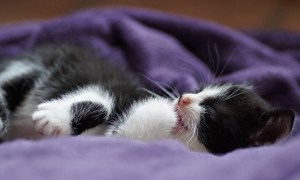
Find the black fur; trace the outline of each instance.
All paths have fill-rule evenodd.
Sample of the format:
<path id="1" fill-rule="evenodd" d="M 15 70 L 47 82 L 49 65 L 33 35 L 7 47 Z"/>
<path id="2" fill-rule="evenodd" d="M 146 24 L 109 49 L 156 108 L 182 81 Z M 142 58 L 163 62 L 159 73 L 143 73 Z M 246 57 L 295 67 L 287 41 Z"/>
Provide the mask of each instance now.
<path id="1" fill-rule="evenodd" d="M 23 76 L 19 76 L 2 85 L 5 97 L 3 101 L 8 103 L 0 109 L 3 116 L 7 114 L 5 110 L 13 112 L 19 107 L 28 93 L 34 87 L 36 80 L 42 81 L 42 85 L 35 87 L 33 95 L 38 104 L 47 101 L 59 98 L 68 93 L 72 92 L 88 85 L 95 85 L 105 89 L 113 95 L 116 101 L 116 104 L 113 111 L 110 115 L 109 119 L 106 123 L 108 124 L 113 123 L 118 115 L 127 110 L 135 102 L 148 96 L 138 89 L 143 86 L 136 77 L 129 72 L 125 72 L 111 63 L 104 60 L 99 57 L 95 57 L 93 53 L 85 48 L 66 45 L 50 45 L 35 49 L 17 58 L 14 60 L 26 62 L 39 66 L 38 70 L 29 73 Z M 99 114 L 93 114 L 95 109 L 95 104 L 85 103 L 80 103 L 73 106 L 72 110 L 75 114 L 74 118 L 72 134 L 76 136 L 88 128 L 94 127 L 97 125 L 103 123 L 103 115 L 98 111 Z M 87 112 L 86 117 L 83 117 L 83 113 L 80 110 Z M 4 70 L 6 64 L 2 64 L 1 69 Z M 95 120 L 94 115 L 101 119 Z M 5 122 L 5 128 L 7 126 Z M 88 119 L 93 121 L 88 121 Z"/>
<path id="2" fill-rule="evenodd" d="M 115 107 L 110 117 L 106 123 L 109 124 L 114 123 L 116 117 L 128 109 L 136 101 L 147 97 L 147 95 L 138 89 L 143 86 L 136 77 L 129 72 L 125 72 L 119 68 L 103 59 L 94 56 L 90 51 L 75 47 L 63 46 L 57 53 L 57 48 L 52 47 L 48 48 L 38 49 L 37 52 L 42 57 L 42 64 L 46 67 L 54 67 L 51 75 L 44 85 L 37 91 L 37 95 L 42 101 L 57 98 L 67 93 L 71 92 L 87 85 L 100 85 L 115 97 Z M 89 123 L 79 123 L 83 121 L 83 116 L 81 119 L 75 118 L 75 122 L 72 124 L 75 129 L 73 129 L 73 134 L 75 135 L 79 134 L 87 128 L 91 128 L 103 123 L 103 119 Z M 89 119 L 89 114 L 84 118 Z M 103 115 L 98 114 L 100 118 Z M 87 107 L 87 111 L 89 111 L 89 107 Z M 82 106 L 82 104 L 78 106 Z"/>
<path id="3" fill-rule="evenodd" d="M 69 46 L 44 46 L 46 47 L 36 49 L 16 59 L 20 61 L 24 60 L 38 66 L 38 70 L 33 71 L 23 76 L 19 76 L 1 85 L 4 95 L 0 102 L 0 116 L 4 124 L 4 129 L 8 129 L 10 115 L 20 106 L 30 91 L 37 104 L 60 98 L 68 93 L 73 92 L 83 87 L 90 85 L 98 86 L 108 91 L 115 99 L 115 104 L 110 115 L 103 105 L 88 101 L 79 102 L 72 105 L 71 109 L 72 119 L 71 123 L 72 135 L 78 135 L 87 130 L 101 124 L 106 125 L 116 124 L 117 117 L 128 111 L 131 105 L 150 96 L 139 89 L 145 85 L 141 84 L 136 76 L 127 71 L 124 71 L 112 64 L 98 57 L 95 57 L 93 52 L 80 48 Z M 239 86 L 232 86 L 225 94 L 226 99 L 214 97 L 206 99 L 201 105 L 205 107 L 206 111 L 198 126 L 198 132 L 197 136 L 199 141 L 204 144 L 207 150 L 213 153 L 220 154 L 228 152 L 238 148 L 253 146 L 276 142 L 281 137 L 289 133 L 293 125 L 294 113 L 289 110 L 272 110 L 270 106 L 260 97 L 251 90 L 245 87 Z M 41 85 L 37 86 L 38 81 L 42 81 Z M 228 98 L 235 94 L 234 98 Z"/>
<path id="4" fill-rule="evenodd" d="M 100 104 L 94 103 L 90 101 L 83 101 L 85 102 L 80 102 L 72 105 L 71 110 L 73 116 L 72 119 L 72 135 L 78 135 L 82 133 L 82 132 L 86 130 L 94 127 L 100 124 L 104 123 L 108 116 L 107 110 Z"/>
<path id="5" fill-rule="evenodd" d="M 63 46 L 60 49 L 52 47 L 38 49 L 35 53 L 39 54 L 40 58 L 38 58 L 46 69 L 50 69 L 52 72 L 50 77 L 48 78 L 43 87 L 38 90 L 37 96 L 44 100 L 47 100 L 60 97 L 60 96 L 84 86 L 92 84 L 99 85 L 110 92 L 115 96 L 118 111 L 127 109 L 134 101 L 146 97 L 146 94 L 140 91 L 139 88 L 143 86 L 136 77 L 129 72 L 125 72 L 119 68 L 103 59 L 94 56 L 90 51 L 75 47 Z"/>
<path id="6" fill-rule="evenodd" d="M 4 83 L 1 87 L 4 92 L 4 97 L 7 104 L 8 108 L 10 112 L 14 112 L 15 110 L 20 104 L 24 99 L 27 94 L 34 86 L 35 81 L 39 74 L 39 72 L 35 71 L 28 74 L 26 74 L 22 76 L 17 77 L 13 79 L 8 82 Z"/>
<path id="7" fill-rule="evenodd" d="M 1 132 L 6 132 L 7 130 L 8 125 L 9 121 L 8 119 L 9 113 L 7 110 L 6 105 L 5 106 L 4 102 L 0 102 L 0 117 L 2 121 L 3 125 L 2 129 L 1 127 L 0 130 L 0 135 L 2 135 Z"/>
<path id="8" fill-rule="evenodd" d="M 207 114 L 206 112 L 198 127 L 198 138 L 210 152 L 218 154 L 226 153 L 235 149 L 266 144 L 275 142 L 283 132 L 278 131 L 272 131 L 273 135 L 272 141 L 266 138 L 258 144 L 253 142 L 261 138 L 256 136 L 254 141 L 252 137 L 264 128 L 269 119 L 263 118 L 272 111 L 271 107 L 260 97 L 253 91 L 240 86 L 233 86 L 228 91 L 225 96 L 229 97 L 229 96 L 234 94 L 239 94 L 227 100 L 220 98 L 207 99 L 202 105 L 206 108 Z M 274 117 L 277 120 L 282 119 L 281 123 L 282 127 L 277 129 L 284 131 L 290 132 L 292 128 L 294 119 L 293 112 L 289 110 L 279 110 Z M 275 127 L 279 125 L 274 121 L 270 125 Z M 265 134 L 266 137 L 271 137 L 270 131 L 269 134 Z"/>

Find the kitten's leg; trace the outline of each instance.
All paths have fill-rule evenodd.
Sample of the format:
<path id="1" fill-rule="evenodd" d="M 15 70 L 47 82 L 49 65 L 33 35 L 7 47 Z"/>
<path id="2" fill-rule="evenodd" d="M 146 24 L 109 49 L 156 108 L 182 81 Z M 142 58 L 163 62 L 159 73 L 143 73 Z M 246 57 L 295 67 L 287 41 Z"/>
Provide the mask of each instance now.
<path id="1" fill-rule="evenodd" d="M 1 73 L 0 74 L 0 137 L 5 135 L 9 128 L 11 115 L 15 113 L 27 95 L 34 85 L 35 81 L 39 74 L 38 66 L 35 65 L 28 62 L 25 59 L 21 61 L 15 61 L 7 62 L 8 64 L 3 63 L 0 69 Z"/>
<path id="2" fill-rule="evenodd" d="M 77 135 L 106 121 L 112 111 L 114 99 L 105 91 L 99 87 L 95 86 L 87 86 L 76 91 L 68 94 L 64 95 L 58 99 L 50 100 L 46 102 L 39 105 L 37 109 L 32 116 L 35 126 L 38 132 L 45 135 L 51 135 L 55 136 L 60 135 Z"/>
<path id="3" fill-rule="evenodd" d="M 161 98 L 149 98 L 149 99 L 138 102 L 129 110 L 127 114 L 123 116 L 123 119 L 120 124 L 111 126 L 106 133 L 107 136 L 124 137 L 131 139 L 137 139 L 145 141 L 164 139 L 171 138 L 172 134 L 170 133 L 175 126 L 177 121 L 176 119 L 176 115 L 174 107 L 171 101 L 167 99 Z"/>

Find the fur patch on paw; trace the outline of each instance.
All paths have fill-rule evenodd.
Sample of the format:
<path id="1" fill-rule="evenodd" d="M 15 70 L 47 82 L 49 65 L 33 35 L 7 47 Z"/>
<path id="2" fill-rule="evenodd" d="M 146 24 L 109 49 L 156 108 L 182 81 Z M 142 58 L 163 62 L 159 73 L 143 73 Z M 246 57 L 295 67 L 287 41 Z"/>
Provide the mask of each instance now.
<path id="1" fill-rule="evenodd" d="M 32 119 L 35 125 L 36 130 L 40 133 L 44 135 L 51 136 L 64 136 L 71 135 L 71 118 L 70 109 L 71 105 L 68 104 L 61 101 L 53 101 L 49 102 L 43 103 L 39 105 L 37 110 L 32 114 Z"/>

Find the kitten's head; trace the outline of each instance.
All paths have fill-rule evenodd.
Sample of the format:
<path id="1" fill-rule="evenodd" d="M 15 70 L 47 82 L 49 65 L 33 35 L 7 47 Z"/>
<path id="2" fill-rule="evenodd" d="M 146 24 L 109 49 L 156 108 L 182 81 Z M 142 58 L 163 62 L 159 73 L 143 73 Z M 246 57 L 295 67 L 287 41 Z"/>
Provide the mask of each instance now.
<path id="1" fill-rule="evenodd" d="M 290 133 L 292 129 L 294 121 L 294 112 L 287 109 L 272 109 L 269 104 L 256 94 L 250 87 L 242 85 L 235 85 L 228 84 L 216 86 L 208 86 L 198 93 L 184 94 L 173 102 L 177 113 L 177 124 L 173 131 L 174 136 L 187 145 L 189 148 L 197 150 L 206 150 L 212 153 L 220 154 L 228 152 L 238 148 L 250 147 L 274 143 L 287 137 Z"/>

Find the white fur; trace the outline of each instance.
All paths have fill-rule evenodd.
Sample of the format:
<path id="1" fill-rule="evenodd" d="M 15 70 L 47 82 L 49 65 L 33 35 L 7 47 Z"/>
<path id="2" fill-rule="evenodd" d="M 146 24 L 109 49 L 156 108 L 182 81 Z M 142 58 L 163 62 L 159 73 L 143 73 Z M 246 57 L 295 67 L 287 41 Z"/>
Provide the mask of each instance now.
<path id="1" fill-rule="evenodd" d="M 176 124 L 176 115 L 173 108 L 172 104 L 169 100 L 157 98 L 152 98 L 147 100 L 146 100 L 133 105 L 128 114 L 124 115 L 123 119 L 125 119 L 123 123 L 119 125 L 117 129 L 115 129 L 115 133 L 113 133 L 114 128 L 111 128 L 105 135 L 111 136 L 124 137 L 132 139 L 136 139 L 146 141 L 156 140 L 163 139 L 171 138 L 171 133 L 172 129 Z"/>
<path id="2" fill-rule="evenodd" d="M 124 123 L 122 123 L 116 127 L 112 126 L 106 133 L 107 136 L 121 137 L 145 141 L 149 141 L 165 139 L 176 139 L 183 143 L 189 148 L 196 151 L 206 151 L 206 150 L 203 144 L 199 143 L 197 136 L 190 131 L 182 133 L 174 134 L 173 129 L 176 125 L 177 121 L 177 116 L 175 111 L 175 107 L 176 103 L 166 99 L 160 98 L 150 98 L 150 99 L 143 101 L 133 105 L 129 111 L 129 113 L 124 115 L 122 119 Z"/>
<path id="3" fill-rule="evenodd" d="M 206 99 L 211 97 L 218 98 L 224 98 L 224 93 L 230 88 L 230 84 L 222 86 L 209 86 L 205 88 L 200 92 L 196 94 L 188 93 L 183 95 L 182 97 L 187 97 L 191 99 L 192 101 L 193 102 L 198 103 L 198 104 L 203 102 Z"/>
<path id="4" fill-rule="evenodd" d="M 106 91 L 98 86 L 96 86 L 90 85 L 92 86 L 85 87 L 67 95 L 63 96 L 61 100 L 65 102 L 65 103 L 72 104 L 79 102 L 86 101 L 91 101 L 95 103 L 98 103 L 104 106 L 109 114 L 110 114 L 113 108 L 114 104 L 114 98 Z"/>
<path id="5" fill-rule="evenodd" d="M 28 63 L 25 59 L 24 62 L 18 61 L 10 63 L 4 70 L 0 75 L 0 84 L 4 83 L 5 82 L 9 81 L 14 78 L 20 76 L 25 75 L 23 74 L 28 74 L 29 72 L 34 70 L 34 69 L 38 67 L 30 63 Z"/>
<path id="6" fill-rule="evenodd" d="M 200 122 L 201 120 L 201 116 L 203 116 L 206 110 L 205 107 L 201 106 L 201 102 L 202 103 L 208 98 L 225 98 L 225 93 L 231 85 L 229 83 L 228 85 L 220 86 L 209 86 L 203 89 L 201 92 L 194 94 L 191 93 L 182 95 L 182 99 L 187 98 L 189 103 L 182 105 L 179 104 L 179 98 L 177 98 L 174 102 L 174 106 L 176 106 L 178 110 L 178 113 L 181 117 L 184 124 L 188 127 L 188 131 L 183 130 L 179 132 L 174 134 L 174 137 L 179 140 L 189 148 L 193 150 L 200 151 L 207 151 L 204 145 L 198 141 L 197 136 L 197 126 Z"/>
<path id="7" fill-rule="evenodd" d="M 9 131 L 5 133 L 4 137 L 1 137 L 2 139 L 7 140 L 15 139 L 17 137 L 37 137 L 35 132 L 32 126 L 31 118 L 32 109 L 34 109 L 30 107 L 34 104 L 30 103 L 26 105 L 26 110 L 21 112 L 17 110 L 16 109 L 17 113 L 11 116 Z M 36 64 L 34 64 L 30 63 L 27 59 L 23 59 L 20 61 L 15 61 L 9 62 L 9 63 L 5 69 L 0 73 L 0 85 L 6 83 L 15 78 L 20 77 L 29 73 L 35 70 L 40 70 L 40 67 Z M 3 96 L 5 92 L 1 91 L 0 94 L 0 99 L 6 103 L 3 97 L 1 96 Z M 21 104 L 25 105 L 25 102 Z M 26 102 L 27 98 L 25 98 Z M 30 109 L 31 111 L 27 111 Z"/>
<path id="8" fill-rule="evenodd" d="M 84 88 L 83 88 L 71 93 L 64 96 L 60 99 L 51 100 L 51 101 L 40 104 L 37 109 L 32 115 L 33 120 L 37 131 L 45 135 L 71 135 L 71 121 L 72 119 L 71 108 L 73 104 L 84 101 L 90 101 L 101 104 L 107 109 L 108 114 L 111 112 L 114 105 L 113 103 L 113 99 L 107 92 L 96 86 L 89 86 Z"/>
<path id="9" fill-rule="evenodd" d="M 189 99 L 189 103 L 185 105 L 177 105 L 178 111 L 185 124 L 189 126 L 191 128 L 190 129 L 197 125 L 201 121 L 200 117 L 205 113 L 205 109 L 203 106 L 199 105 L 204 102 L 207 98 L 212 98 L 210 97 L 217 98 L 223 98 L 224 94 L 229 87 L 230 86 L 220 86 L 222 87 L 216 86 L 208 86 L 200 92 L 195 94 L 190 93 L 182 95 L 182 99 L 187 98 Z M 179 101 L 178 103 L 179 98 L 174 101 L 175 105 L 179 103 Z"/>
<path id="10" fill-rule="evenodd" d="M 199 142 L 198 138 L 197 137 L 193 132 L 189 131 L 184 134 L 183 133 L 179 134 L 175 134 L 174 137 L 174 138 L 178 140 L 188 148 L 195 151 L 207 152 L 207 150 L 203 144 Z"/>
<path id="11" fill-rule="evenodd" d="M 167 99 L 157 97 L 138 102 L 131 107 L 128 112 L 123 114 L 119 119 L 122 123 L 115 126 L 111 126 L 105 133 L 106 136 L 124 137 L 127 138 L 148 141 L 173 138 L 178 140 L 184 144 L 190 149 L 198 151 L 206 151 L 205 146 L 198 141 L 197 136 L 196 128 L 201 120 L 201 115 L 206 112 L 204 107 L 199 106 L 206 98 L 215 97 L 224 98 L 224 93 L 231 86 L 209 86 L 202 91 L 196 94 L 184 94 L 182 98 L 188 98 L 192 101 L 186 106 L 178 106 L 178 99 L 171 101 Z M 13 137 L 10 132 L 14 131 L 19 133 L 19 137 L 26 137 L 31 132 L 32 137 L 38 138 L 42 135 L 37 135 L 36 130 L 42 134 L 54 136 L 59 135 L 71 135 L 71 121 L 72 117 L 71 110 L 71 106 L 75 103 L 86 101 L 90 101 L 103 105 L 106 109 L 109 116 L 114 106 L 114 98 L 109 93 L 98 86 L 89 86 L 63 96 L 59 99 L 52 100 L 38 105 L 36 110 L 36 101 L 33 92 L 29 93 L 31 97 L 27 98 L 12 120 L 11 129 L 4 139 L 12 139 Z M 187 131 L 176 133 L 173 132 L 173 128 L 177 126 L 177 113 L 174 108 L 178 108 L 178 111 L 184 123 L 189 127 Z M 20 74 L 25 73 L 35 68 L 30 66 L 16 73 L 5 71 L 1 76 L 0 82 Z M 101 125 L 83 132 L 83 135 L 89 135 L 102 134 L 105 128 Z M 11 67 L 10 71 L 21 66 L 24 67 L 24 64 L 16 64 Z M 0 129 L 4 125 L 0 123 Z M 37 82 L 36 86 L 40 85 Z M 32 119 L 31 118 L 32 111 Z"/>
<path id="12" fill-rule="evenodd" d="M 34 112 L 32 116 L 33 122 L 34 120 L 35 127 L 37 131 L 44 135 L 71 135 L 71 127 L 70 125 L 72 117 L 70 112 L 71 104 L 61 100 L 56 100 L 45 103 L 39 105 L 37 111 Z"/>

